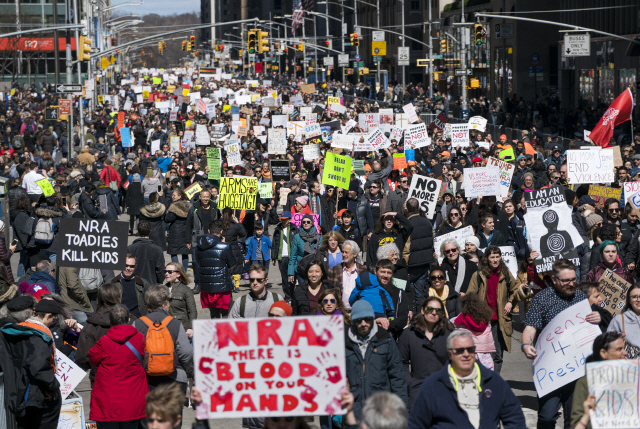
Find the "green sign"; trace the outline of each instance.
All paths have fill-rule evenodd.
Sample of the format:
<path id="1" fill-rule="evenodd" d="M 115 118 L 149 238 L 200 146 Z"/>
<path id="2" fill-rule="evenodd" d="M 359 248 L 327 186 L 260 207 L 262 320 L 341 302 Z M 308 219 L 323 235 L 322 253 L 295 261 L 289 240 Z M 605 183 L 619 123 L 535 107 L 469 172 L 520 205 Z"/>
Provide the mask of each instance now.
<path id="1" fill-rule="evenodd" d="M 208 179 L 219 180 L 221 176 L 220 157 L 220 148 L 215 148 L 207 147 L 207 165 L 209 169 L 208 175 Z"/>
<path id="2" fill-rule="evenodd" d="M 344 189 L 348 189 L 352 170 L 352 158 L 345 156 L 337 155 L 327 151 L 322 178 L 322 183 L 326 185 L 330 185 Z"/>
<path id="3" fill-rule="evenodd" d="M 380 63 L 382 60 L 382 56 L 376 55 L 373 56 L 373 61 L 377 63 Z"/>

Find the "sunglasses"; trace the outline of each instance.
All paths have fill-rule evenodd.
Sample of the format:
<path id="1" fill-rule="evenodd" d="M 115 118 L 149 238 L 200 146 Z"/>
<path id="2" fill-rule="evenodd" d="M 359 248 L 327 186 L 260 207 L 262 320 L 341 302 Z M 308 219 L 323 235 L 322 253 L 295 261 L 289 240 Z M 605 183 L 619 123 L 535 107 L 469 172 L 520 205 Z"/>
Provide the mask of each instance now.
<path id="1" fill-rule="evenodd" d="M 445 252 L 446 254 L 455 253 L 457 252 L 457 249 L 448 249 L 450 250 L 445 250 Z"/>
<path id="2" fill-rule="evenodd" d="M 304 224 L 312 224 L 312 222 L 310 221 L 304 221 L 300 223 Z"/>
<path id="3" fill-rule="evenodd" d="M 619 207 L 618 209 L 610 209 L 612 208 L 608 209 L 608 211 L 613 213 L 614 212 L 618 212 L 620 211 Z"/>
<path id="4" fill-rule="evenodd" d="M 371 317 L 367 317 L 365 318 L 355 319 L 354 322 L 356 325 L 360 325 L 362 322 L 363 321 L 367 322 L 368 324 L 372 324 L 374 319 Z"/>
<path id="5" fill-rule="evenodd" d="M 399 183 L 405 184 L 409 182 L 406 180 L 401 180 Z"/>
<path id="6" fill-rule="evenodd" d="M 445 279 L 445 276 L 443 275 L 434 275 L 429 278 L 432 280 L 441 280 Z"/>
<path id="7" fill-rule="evenodd" d="M 261 284 L 265 282 L 268 279 L 264 278 L 249 278 L 250 283 L 257 282 Z"/>
<path id="8" fill-rule="evenodd" d="M 166 275 L 166 273 L 172 274 L 177 272 L 179 271 L 173 270 L 166 270 L 164 271 Z"/>
<path id="9" fill-rule="evenodd" d="M 271 417 L 269 418 L 272 422 L 277 423 L 281 421 L 292 422 L 297 418 L 294 416 L 290 416 L 288 417 Z"/>
<path id="10" fill-rule="evenodd" d="M 465 347 L 448 349 L 455 355 L 461 355 L 466 351 L 471 354 L 475 354 L 476 347 L 475 346 L 471 346 L 469 347 Z"/>
<path id="11" fill-rule="evenodd" d="M 445 313 L 443 309 L 441 308 L 436 308 L 428 306 L 426 310 L 427 313 L 432 313 L 435 311 L 436 314 L 440 316 L 444 315 Z"/>
<path id="12" fill-rule="evenodd" d="M 457 217 L 461 215 L 458 213 L 450 213 L 451 218 L 452 217 Z"/>
<path id="13" fill-rule="evenodd" d="M 137 266 L 135 265 L 130 265 L 126 264 L 126 266 L 125 264 L 126 268 L 134 268 Z"/>
<path id="14" fill-rule="evenodd" d="M 336 300 L 334 299 L 326 299 L 326 298 L 322 300 L 323 304 L 327 304 L 330 303 L 335 304 L 336 302 Z"/>

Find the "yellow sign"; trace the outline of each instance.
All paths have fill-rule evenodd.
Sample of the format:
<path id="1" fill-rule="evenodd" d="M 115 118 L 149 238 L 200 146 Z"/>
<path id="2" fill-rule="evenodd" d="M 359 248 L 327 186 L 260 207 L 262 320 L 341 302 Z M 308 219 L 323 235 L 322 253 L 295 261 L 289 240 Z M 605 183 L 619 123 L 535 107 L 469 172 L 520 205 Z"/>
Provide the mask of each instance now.
<path id="1" fill-rule="evenodd" d="M 386 41 L 373 41 L 372 44 L 372 55 L 385 56 L 386 54 Z"/>
<path id="2" fill-rule="evenodd" d="M 111 64 L 109 60 L 105 57 L 101 57 L 101 67 L 103 70 L 105 69 Z"/>
<path id="3" fill-rule="evenodd" d="M 116 58 L 114 56 L 110 56 L 110 62 L 113 64 L 117 63 L 116 62 Z"/>
<path id="4" fill-rule="evenodd" d="M 184 89 L 183 87 L 183 96 L 187 96 L 189 93 L 189 89 Z"/>
<path id="5" fill-rule="evenodd" d="M 202 188 L 200 184 L 199 183 L 195 183 L 189 187 L 184 190 L 185 193 L 189 199 L 192 199 L 197 193 L 201 192 Z"/>
<path id="6" fill-rule="evenodd" d="M 145 90 L 143 92 L 143 99 L 148 99 L 149 97 L 149 91 Z"/>
<path id="7" fill-rule="evenodd" d="M 257 178 L 233 177 L 222 177 L 219 191 L 219 198 L 218 209 L 229 207 L 233 209 L 255 210 L 257 191 Z"/>
<path id="8" fill-rule="evenodd" d="M 342 105 L 340 97 L 328 97 L 328 105 L 335 104 Z"/>
<path id="9" fill-rule="evenodd" d="M 51 184 L 48 179 L 43 179 L 36 182 L 36 183 L 44 193 L 45 197 L 48 197 L 54 194 L 55 192 Z"/>

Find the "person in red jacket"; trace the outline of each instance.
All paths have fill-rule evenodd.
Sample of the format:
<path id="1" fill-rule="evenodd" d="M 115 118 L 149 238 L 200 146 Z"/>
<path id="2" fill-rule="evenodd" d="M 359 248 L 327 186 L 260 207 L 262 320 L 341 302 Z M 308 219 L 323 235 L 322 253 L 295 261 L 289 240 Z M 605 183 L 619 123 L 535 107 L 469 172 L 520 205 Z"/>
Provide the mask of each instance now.
<path id="1" fill-rule="evenodd" d="M 110 182 L 113 181 L 117 183 L 117 189 L 120 189 L 121 183 L 121 178 L 118 172 L 112 167 L 112 163 L 110 159 L 106 159 L 103 166 L 102 170 L 99 172 L 100 176 L 100 180 L 104 180 L 105 184 L 109 187 Z"/>
<path id="2" fill-rule="evenodd" d="M 145 418 L 145 397 L 149 391 L 145 369 L 142 364 L 145 347 L 145 337 L 135 328 L 129 324 L 129 310 L 122 304 L 117 304 L 112 307 L 109 317 L 111 328 L 89 351 L 89 359 L 92 366 L 97 368 L 94 386 L 91 393 L 91 400 L 90 419 L 97 422 L 97 429 L 110 428 L 117 422 L 120 429 L 137 429 L 140 419 Z"/>

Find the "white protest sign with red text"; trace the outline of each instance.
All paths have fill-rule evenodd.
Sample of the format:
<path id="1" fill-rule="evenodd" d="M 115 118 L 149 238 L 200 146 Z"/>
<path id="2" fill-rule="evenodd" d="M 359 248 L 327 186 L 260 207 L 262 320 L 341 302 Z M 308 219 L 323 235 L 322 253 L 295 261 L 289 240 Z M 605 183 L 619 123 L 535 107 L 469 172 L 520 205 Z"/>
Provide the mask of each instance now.
<path id="1" fill-rule="evenodd" d="M 211 419 L 249 417 L 333 415 L 344 413 L 340 405 L 341 394 L 346 390 L 346 379 L 344 337 L 344 324 L 342 316 L 313 316 L 302 317 L 194 320 L 194 355 L 195 383 L 202 392 L 203 403 L 197 408 L 197 419 Z"/>

